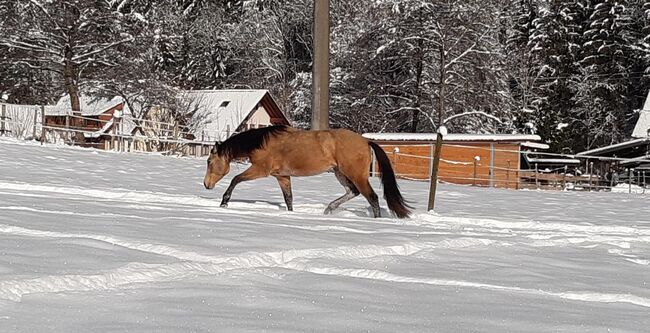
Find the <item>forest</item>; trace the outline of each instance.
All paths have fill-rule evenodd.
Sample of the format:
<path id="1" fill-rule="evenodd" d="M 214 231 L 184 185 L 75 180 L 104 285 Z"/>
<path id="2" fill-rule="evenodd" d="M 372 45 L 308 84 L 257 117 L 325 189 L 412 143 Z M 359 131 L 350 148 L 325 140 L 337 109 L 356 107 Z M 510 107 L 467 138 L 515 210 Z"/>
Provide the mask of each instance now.
<path id="1" fill-rule="evenodd" d="M 537 0 L 330 0 L 330 125 L 360 132 L 430 132 L 444 124 L 453 133 L 538 133 L 556 152 L 571 153 L 627 140 L 650 87 L 650 0 L 579 0 L 571 1 Z M 73 111 L 81 93 L 124 98 L 138 117 L 152 106 L 173 105 L 179 90 L 200 89 L 268 89 L 296 127 L 310 126 L 313 0 L 0 0 L 0 96 L 10 104 L 54 104 L 63 94 L 70 95 Z"/>

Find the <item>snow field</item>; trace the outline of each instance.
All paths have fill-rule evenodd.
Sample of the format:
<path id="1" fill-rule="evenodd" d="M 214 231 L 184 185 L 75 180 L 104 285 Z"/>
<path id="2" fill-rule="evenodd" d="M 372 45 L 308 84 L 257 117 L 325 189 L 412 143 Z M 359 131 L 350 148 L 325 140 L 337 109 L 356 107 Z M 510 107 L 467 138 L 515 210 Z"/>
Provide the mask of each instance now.
<path id="1" fill-rule="evenodd" d="M 332 175 L 293 179 L 295 212 L 286 212 L 278 185 L 272 178 L 240 184 L 228 209 L 217 208 L 220 197 L 232 176 L 246 167 L 235 165 L 231 174 L 211 192 L 202 188 L 205 160 L 141 154 L 121 154 L 51 146 L 44 147 L 0 138 L 0 330 L 32 332 L 61 331 L 209 332 L 214 331 L 339 331 L 542 332 L 644 332 L 649 325 L 650 293 L 647 285 L 650 274 L 650 231 L 647 196 L 626 194 L 524 191 L 514 191 L 441 185 L 436 214 L 425 213 L 427 183 L 399 181 L 404 195 L 418 209 L 413 219 L 370 218 L 367 202 L 360 198 L 343 205 L 334 215 L 322 216 L 325 205 L 343 192 Z M 381 193 L 377 179 L 372 185 Z"/>

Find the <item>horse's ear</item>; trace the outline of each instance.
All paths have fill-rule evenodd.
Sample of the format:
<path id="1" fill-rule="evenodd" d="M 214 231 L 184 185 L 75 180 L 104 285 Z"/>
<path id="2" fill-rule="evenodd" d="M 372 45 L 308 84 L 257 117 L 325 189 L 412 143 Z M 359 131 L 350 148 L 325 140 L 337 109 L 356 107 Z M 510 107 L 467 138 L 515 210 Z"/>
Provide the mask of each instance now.
<path id="1" fill-rule="evenodd" d="M 213 147 L 211 151 L 212 154 L 217 154 L 219 145 L 219 144 L 218 140 Z"/>

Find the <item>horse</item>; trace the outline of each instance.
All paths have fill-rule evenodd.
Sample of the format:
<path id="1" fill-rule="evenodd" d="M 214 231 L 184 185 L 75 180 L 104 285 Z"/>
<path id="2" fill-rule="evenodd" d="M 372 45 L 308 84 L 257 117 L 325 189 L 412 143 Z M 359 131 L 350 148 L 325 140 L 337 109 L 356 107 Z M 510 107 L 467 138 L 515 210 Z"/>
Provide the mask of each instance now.
<path id="1" fill-rule="evenodd" d="M 380 217 L 380 209 L 378 197 L 368 181 L 371 159 L 370 148 L 374 151 L 381 174 L 381 180 L 389 210 L 397 217 L 404 218 L 409 216 L 412 208 L 406 203 L 399 190 L 394 172 L 389 159 L 381 147 L 352 131 L 341 129 L 307 131 L 285 126 L 271 126 L 262 128 L 252 129 L 236 134 L 221 143 L 216 142 L 209 154 L 204 182 L 205 188 L 209 190 L 230 171 L 230 164 L 232 160 L 248 159 L 251 164 L 249 168 L 234 177 L 224 193 L 220 206 L 227 207 L 233 190 L 239 183 L 265 177 L 272 176 L 276 178 L 282 191 L 287 210 L 293 211 L 293 199 L 291 187 L 291 176 L 312 176 L 329 171 L 333 171 L 337 179 L 345 190 L 345 194 L 331 202 L 323 213 L 330 214 L 342 204 L 361 194 L 367 199 L 371 206 L 374 217 Z"/>

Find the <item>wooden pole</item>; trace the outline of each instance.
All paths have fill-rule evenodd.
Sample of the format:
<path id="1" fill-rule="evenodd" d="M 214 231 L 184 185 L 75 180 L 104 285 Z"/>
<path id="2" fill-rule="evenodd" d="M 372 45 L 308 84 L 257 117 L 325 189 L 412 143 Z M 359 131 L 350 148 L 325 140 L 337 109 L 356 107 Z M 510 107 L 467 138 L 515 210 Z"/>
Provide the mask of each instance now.
<path id="1" fill-rule="evenodd" d="M 593 190 L 592 189 L 592 182 L 593 166 L 593 162 L 590 162 L 589 165 L 588 169 L 589 171 L 589 191 Z"/>
<path id="2" fill-rule="evenodd" d="M 393 167 L 395 171 L 395 173 L 397 173 L 398 167 L 398 159 L 399 147 L 394 147 L 393 152 Z"/>
<path id="3" fill-rule="evenodd" d="M 506 185 L 505 187 L 506 189 L 509 188 L 509 178 L 511 162 L 510 160 L 507 160 L 507 164 L 506 177 Z"/>
<path id="4" fill-rule="evenodd" d="M 127 151 L 126 142 L 125 138 L 123 135 L 123 128 L 122 117 L 118 118 L 118 132 L 120 144 L 120 151 L 125 152 Z"/>
<path id="5" fill-rule="evenodd" d="M 490 168 L 489 170 L 490 176 L 489 183 L 490 181 L 490 187 L 494 187 L 496 186 L 495 177 L 495 152 L 494 143 L 490 143 Z"/>
<path id="6" fill-rule="evenodd" d="M 443 141 L 443 137 L 441 133 L 437 133 L 435 152 L 431 173 L 430 182 L 429 198 L 428 205 L 428 211 L 433 211 L 435 204 L 435 199 L 437 187 L 438 174 L 442 143 Z"/>
<path id="7" fill-rule="evenodd" d="M 312 130 L 325 130 L 329 128 L 329 0 L 314 0 L 314 19 L 313 27 L 314 49 L 314 55 L 312 71 Z"/>
<path id="8" fill-rule="evenodd" d="M 65 125 L 66 129 L 66 133 L 65 138 L 66 136 L 66 141 L 70 141 L 70 133 L 69 129 L 70 125 L 70 118 L 69 114 L 66 114 L 65 122 L 67 123 Z"/>
<path id="9" fill-rule="evenodd" d="M 539 189 L 540 187 L 538 176 L 538 172 L 539 172 L 538 168 L 538 164 L 536 162 L 535 167 L 535 178 L 536 188 Z"/>
<path id="10" fill-rule="evenodd" d="M 6 111 L 6 105 L 2 104 L 0 110 L 0 135 L 4 135 L 6 131 L 5 127 Z"/>
<path id="11" fill-rule="evenodd" d="M 566 175 L 568 171 L 568 167 L 566 164 L 564 167 L 564 171 L 562 181 L 562 186 L 563 190 L 566 189 Z"/>
<path id="12" fill-rule="evenodd" d="M 112 135 L 111 139 L 112 143 L 112 150 L 117 151 L 117 139 L 116 135 L 117 131 L 116 125 L 114 122 L 112 129 Z"/>
<path id="13" fill-rule="evenodd" d="M 633 169 L 629 167 L 628 172 L 629 194 L 631 194 L 632 188 L 632 179 Z"/>
<path id="14" fill-rule="evenodd" d="M 41 145 L 43 145 L 46 140 L 46 131 L 47 129 L 45 128 L 46 124 L 45 111 L 45 107 L 43 104 L 41 107 L 41 120 L 40 118 L 41 124 Z"/>
<path id="15" fill-rule="evenodd" d="M 476 186 L 477 171 L 477 167 L 478 161 L 475 156 L 473 166 L 473 186 Z"/>
<path id="16" fill-rule="evenodd" d="M 375 155 L 373 150 L 371 150 L 371 177 L 375 177 L 376 159 Z"/>
<path id="17" fill-rule="evenodd" d="M 32 140 L 36 140 L 36 132 L 37 126 L 38 112 L 39 112 L 38 108 L 35 108 L 34 110 L 34 114 L 33 131 Z"/>

